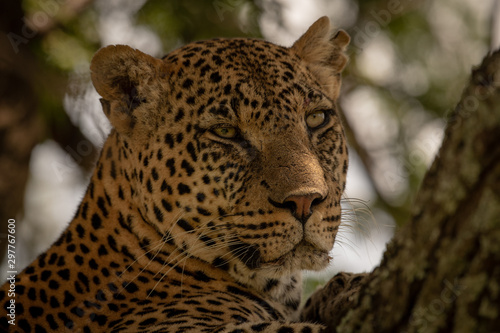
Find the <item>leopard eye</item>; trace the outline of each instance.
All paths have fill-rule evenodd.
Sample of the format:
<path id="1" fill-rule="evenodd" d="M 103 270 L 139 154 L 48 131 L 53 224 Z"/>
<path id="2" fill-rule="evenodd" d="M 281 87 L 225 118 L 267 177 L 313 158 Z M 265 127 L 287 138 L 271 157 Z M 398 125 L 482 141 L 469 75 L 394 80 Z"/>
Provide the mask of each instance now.
<path id="1" fill-rule="evenodd" d="M 237 130 L 235 127 L 229 126 L 221 126 L 213 129 L 212 132 L 216 135 L 222 138 L 231 139 L 236 137 L 237 135 Z"/>
<path id="2" fill-rule="evenodd" d="M 307 126 L 312 129 L 316 128 L 320 126 L 325 122 L 326 116 L 325 112 L 323 111 L 315 111 L 306 116 L 306 120 Z"/>

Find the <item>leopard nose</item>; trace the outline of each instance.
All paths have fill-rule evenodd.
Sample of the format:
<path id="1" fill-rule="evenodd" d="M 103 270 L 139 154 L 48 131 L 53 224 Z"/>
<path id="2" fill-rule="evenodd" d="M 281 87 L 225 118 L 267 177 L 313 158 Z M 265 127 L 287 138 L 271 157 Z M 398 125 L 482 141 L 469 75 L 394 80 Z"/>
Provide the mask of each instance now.
<path id="1" fill-rule="evenodd" d="M 324 198 L 318 193 L 312 193 L 314 194 L 300 195 L 293 195 L 288 197 L 284 200 L 284 204 L 290 207 L 294 216 L 304 224 L 310 216 L 312 214 L 313 206 L 321 202 Z"/>

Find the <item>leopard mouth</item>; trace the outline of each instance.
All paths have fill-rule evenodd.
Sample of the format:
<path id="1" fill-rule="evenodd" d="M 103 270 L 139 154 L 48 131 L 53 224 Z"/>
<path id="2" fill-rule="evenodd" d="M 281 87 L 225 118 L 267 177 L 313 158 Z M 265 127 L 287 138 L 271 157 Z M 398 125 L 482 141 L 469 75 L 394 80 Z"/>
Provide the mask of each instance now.
<path id="1" fill-rule="evenodd" d="M 287 263 L 292 262 L 307 260 L 311 262 L 324 262 L 326 266 L 332 259 L 328 251 L 322 250 L 315 247 L 308 242 L 304 240 L 302 240 L 291 250 L 276 259 L 264 262 L 262 262 L 260 268 L 264 269 L 281 267 L 286 265 Z"/>
<path id="2" fill-rule="evenodd" d="M 316 266 L 326 266 L 332 258 L 327 251 L 319 249 L 303 239 L 289 251 L 277 258 L 267 261 L 263 261 L 259 247 L 254 244 L 248 244 L 241 241 L 230 246 L 231 252 L 251 270 L 266 269 L 277 269 L 288 265 L 292 263 L 296 263 L 301 262 L 301 269 L 312 269 L 317 270 Z"/>

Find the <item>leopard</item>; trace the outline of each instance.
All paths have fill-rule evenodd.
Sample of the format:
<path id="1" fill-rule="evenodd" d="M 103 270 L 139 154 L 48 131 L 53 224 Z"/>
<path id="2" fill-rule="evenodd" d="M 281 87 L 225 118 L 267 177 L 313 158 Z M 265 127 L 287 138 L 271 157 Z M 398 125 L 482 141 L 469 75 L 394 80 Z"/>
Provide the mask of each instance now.
<path id="1" fill-rule="evenodd" d="M 319 333 L 325 329 L 321 323 L 300 321 L 302 270 L 321 271 L 331 263 L 330 255 L 341 221 L 341 201 L 345 187 L 348 164 L 348 150 L 340 112 L 337 105 L 341 84 L 341 74 L 348 61 L 347 48 L 351 38 L 343 29 L 332 29 L 329 18 L 321 17 L 289 48 L 256 38 L 223 38 L 193 42 L 172 51 L 162 58 L 157 58 L 125 45 L 109 45 L 97 51 L 90 62 L 90 77 L 112 129 L 104 143 L 84 195 L 70 223 L 50 248 L 0 289 L 0 303 L 9 316 L 2 315 L 0 327 L 8 332 L 232 332 Z M 9 298 L 9 289 L 14 284 L 16 297 Z"/>

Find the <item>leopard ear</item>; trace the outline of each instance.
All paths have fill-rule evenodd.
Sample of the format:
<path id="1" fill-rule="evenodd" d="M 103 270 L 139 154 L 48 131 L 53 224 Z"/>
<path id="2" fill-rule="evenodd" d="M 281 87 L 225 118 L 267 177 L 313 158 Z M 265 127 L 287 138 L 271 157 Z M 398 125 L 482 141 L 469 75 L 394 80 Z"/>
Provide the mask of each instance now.
<path id="1" fill-rule="evenodd" d="M 345 51 L 350 41 L 349 35 L 343 30 L 339 30 L 335 33 L 332 33 L 328 17 L 324 16 L 319 19 L 295 42 L 291 48 L 307 65 L 311 72 L 328 91 L 335 100 L 338 96 L 341 82 L 340 75 L 348 60 Z"/>
<path id="2" fill-rule="evenodd" d="M 148 126 L 153 122 L 152 115 L 147 115 L 147 109 L 144 105 L 158 93 L 154 87 L 159 77 L 165 76 L 164 64 L 161 60 L 124 45 L 112 45 L 100 49 L 94 56 L 90 64 L 92 82 L 96 90 L 102 97 L 101 102 L 104 112 L 115 129 L 122 134 L 129 135 L 139 130 L 148 131 Z"/>

